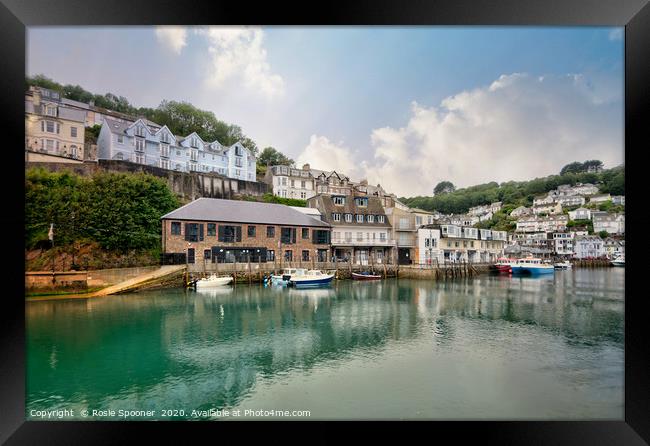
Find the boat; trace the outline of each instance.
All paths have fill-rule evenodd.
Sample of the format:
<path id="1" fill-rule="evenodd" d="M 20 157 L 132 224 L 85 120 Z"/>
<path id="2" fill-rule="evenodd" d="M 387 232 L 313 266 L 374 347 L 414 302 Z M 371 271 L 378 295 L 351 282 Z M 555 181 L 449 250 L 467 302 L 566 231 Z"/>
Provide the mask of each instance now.
<path id="1" fill-rule="evenodd" d="M 506 272 L 510 273 L 511 271 L 511 264 L 517 261 L 515 260 L 517 259 L 503 258 L 498 258 L 496 262 L 493 266 L 493 268 L 497 270 L 499 272 Z"/>
<path id="2" fill-rule="evenodd" d="M 377 280 L 381 279 L 381 275 L 371 274 L 370 272 L 366 272 L 356 273 L 352 272 L 352 279 L 355 280 L 365 280 L 363 281 L 372 280 Z"/>
<path id="3" fill-rule="evenodd" d="M 270 278 L 272 285 L 287 285 L 290 279 L 294 275 L 305 275 L 308 270 L 303 268 L 284 268 L 281 274 L 277 275 L 271 275 Z"/>
<path id="4" fill-rule="evenodd" d="M 610 264 L 613 266 L 619 266 L 624 267 L 625 265 L 625 260 L 624 256 L 620 256 L 613 258 L 610 262 Z"/>
<path id="5" fill-rule="evenodd" d="M 193 284 L 197 289 L 201 289 L 215 287 L 224 286 L 229 284 L 233 281 L 233 277 L 231 276 L 218 277 L 216 274 L 212 274 L 211 276 L 203 279 L 196 280 Z"/>
<path id="6" fill-rule="evenodd" d="M 511 269 L 513 274 L 526 274 L 533 275 L 550 274 L 554 273 L 555 269 L 552 264 L 543 263 L 542 259 L 536 258 L 522 258 L 511 264 Z"/>
<path id="7" fill-rule="evenodd" d="M 562 262 L 557 262 L 553 265 L 555 269 L 568 269 L 572 268 L 572 265 L 570 261 L 567 260 Z"/>
<path id="8" fill-rule="evenodd" d="M 321 286 L 330 284 L 334 277 L 334 274 L 325 274 L 318 270 L 308 270 L 305 274 L 299 275 L 292 275 L 288 282 L 288 286 L 302 287 Z"/>

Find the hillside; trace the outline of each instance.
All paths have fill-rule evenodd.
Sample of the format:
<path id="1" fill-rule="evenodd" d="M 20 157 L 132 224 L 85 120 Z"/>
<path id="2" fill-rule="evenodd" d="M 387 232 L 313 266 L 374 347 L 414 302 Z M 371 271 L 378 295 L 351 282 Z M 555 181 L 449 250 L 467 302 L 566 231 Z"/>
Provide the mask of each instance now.
<path id="1" fill-rule="evenodd" d="M 590 183 L 597 185 L 601 193 L 609 193 L 613 195 L 625 195 L 625 179 L 624 166 L 618 166 L 598 173 L 565 173 L 561 175 L 552 175 L 527 181 L 517 182 L 513 181 L 501 183 L 493 182 L 456 190 L 452 192 L 440 194 L 435 196 L 419 196 L 399 199 L 407 205 L 431 211 L 438 211 L 444 214 L 459 214 L 466 213 L 470 207 L 501 201 L 506 212 L 519 206 L 531 206 L 535 197 L 548 192 L 563 184 Z"/>

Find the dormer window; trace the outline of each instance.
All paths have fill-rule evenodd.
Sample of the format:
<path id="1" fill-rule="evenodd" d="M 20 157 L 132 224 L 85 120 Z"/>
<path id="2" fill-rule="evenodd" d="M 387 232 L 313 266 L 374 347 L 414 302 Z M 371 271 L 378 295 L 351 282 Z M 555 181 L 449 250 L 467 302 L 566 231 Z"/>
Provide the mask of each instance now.
<path id="1" fill-rule="evenodd" d="M 374 215 L 367 215 L 367 222 L 370 223 L 374 223 Z"/>
<path id="2" fill-rule="evenodd" d="M 345 204 L 345 197 L 343 196 L 333 196 L 332 199 L 335 205 L 337 205 L 341 206 Z"/>
<path id="3" fill-rule="evenodd" d="M 345 216 L 345 221 L 349 223 L 353 222 L 352 221 L 352 214 L 348 213 L 346 213 Z"/>
<path id="4" fill-rule="evenodd" d="M 363 223 L 364 221 L 364 215 L 362 214 L 357 214 L 356 217 L 356 222 L 359 223 Z"/>
<path id="5" fill-rule="evenodd" d="M 366 197 L 356 197 L 355 200 L 356 205 L 362 207 L 367 207 L 368 203 L 368 198 Z"/>
<path id="6" fill-rule="evenodd" d="M 384 215 L 378 215 L 377 217 L 378 223 L 383 223 L 385 222 L 385 218 Z"/>
<path id="7" fill-rule="evenodd" d="M 138 136 L 143 137 L 145 136 L 145 130 L 143 126 L 137 126 L 135 130 L 135 134 Z"/>
<path id="8" fill-rule="evenodd" d="M 198 142 L 196 136 L 194 136 L 191 138 L 190 145 L 193 147 L 198 147 Z"/>
<path id="9" fill-rule="evenodd" d="M 242 150 L 240 146 L 236 146 L 235 149 L 235 155 L 238 156 L 242 156 L 243 154 Z"/>
<path id="10" fill-rule="evenodd" d="M 170 141 L 169 134 L 165 132 L 164 131 L 161 135 L 161 142 L 165 143 L 169 143 Z"/>
<path id="11" fill-rule="evenodd" d="M 341 218 L 341 214 L 339 213 L 333 213 L 332 216 L 333 221 L 338 222 L 340 222 Z"/>

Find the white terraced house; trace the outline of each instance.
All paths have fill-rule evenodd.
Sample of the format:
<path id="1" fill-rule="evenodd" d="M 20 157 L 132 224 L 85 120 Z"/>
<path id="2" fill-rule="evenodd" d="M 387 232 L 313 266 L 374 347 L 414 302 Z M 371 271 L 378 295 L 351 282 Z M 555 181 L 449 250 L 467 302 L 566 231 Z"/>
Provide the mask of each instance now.
<path id="1" fill-rule="evenodd" d="M 143 119 L 132 122 L 115 120 L 105 117 L 98 139 L 98 159 L 113 160 L 120 160 L 172 170 L 186 172 L 216 173 L 231 178 L 248 181 L 256 181 L 256 157 L 239 142 L 229 146 L 223 146 L 218 141 L 206 142 L 195 132 L 185 137 L 174 136 L 167 126 L 161 126 Z"/>

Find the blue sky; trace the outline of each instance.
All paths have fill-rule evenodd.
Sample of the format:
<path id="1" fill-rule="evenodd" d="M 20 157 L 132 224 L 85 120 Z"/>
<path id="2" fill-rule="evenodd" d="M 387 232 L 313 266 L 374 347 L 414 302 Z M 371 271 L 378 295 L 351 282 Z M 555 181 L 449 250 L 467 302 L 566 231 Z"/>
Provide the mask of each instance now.
<path id="1" fill-rule="evenodd" d="M 343 170 L 354 179 L 367 178 L 402 195 L 428 194 L 438 181 L 448 179 L 461 187 L 492 180 L 524 179 L 556 172 L 569 161 L 598 158 L 610 165 L 623 163 L 623 29 L 592 27 L 304 27 L 223 28 L 85 27 L 33 27 L 28 30 L 27 74 L 42 73 L 62 83 L 79 84 L 92 92 L 125 95 L 135 106 L 155 106 L 163 99 L 184 100 L 214 112 L 218 118 L 237 124 L 262 147 L 272 145 L 300 162 L 308 161 L 316 168 Z"/>

